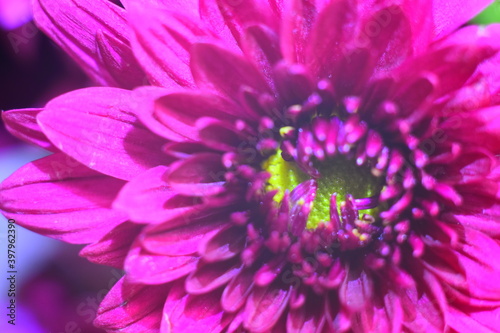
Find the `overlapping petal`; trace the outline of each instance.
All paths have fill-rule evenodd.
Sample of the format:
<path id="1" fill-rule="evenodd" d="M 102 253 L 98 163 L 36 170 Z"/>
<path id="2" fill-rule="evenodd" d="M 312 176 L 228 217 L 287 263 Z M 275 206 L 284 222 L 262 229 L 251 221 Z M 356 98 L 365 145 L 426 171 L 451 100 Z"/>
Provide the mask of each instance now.
<path id="1" fill-rule="evenodd" d="M 168 163 L 168 156 L 158 153 L 165 141 L 161 138 L 153 134 L 139 122 L 134 112 L 134 105 L 130 91 L 113 88 L 86 88 L 63 95 L 49 102 L 43 111 L 37 117 L 38 122 L 49 139 L 57 147 L 68 155 L 95 170 L 117 178 L 129 180 L 139 173 L 153 167 Z"/>
<path id="2" fill-rule="evenodd" d="M 126 19 L 124 9 L 106 0 L 91 1 L 55 0 L 35 0 L 34 5 L 34 16 L 40 28 L 60 46 L 99 84 L 128 88 L 147 83 L 144 75 L 133 57 L 128 38 L 130 29 Z"/>
<path id="3" fill-rule="evenodd" d="M 90 169 L 66 155 L 57 153 L 33 162 L 20 169 L 3 182 L 0 189 L 1 205 L 1 210 L 7 217 L 15 219 L 19 224 L 45 235 L 72 243 L 88 243 L 97 241 L 113 229 L 117 225 L 126 221 L 126 215 L 111 209 L 111 203 L 118 192 L 125 183 L 121 180 L 103 175 Z M 58 204 L 54 206 L 54 197 L 58 197 Z"/>

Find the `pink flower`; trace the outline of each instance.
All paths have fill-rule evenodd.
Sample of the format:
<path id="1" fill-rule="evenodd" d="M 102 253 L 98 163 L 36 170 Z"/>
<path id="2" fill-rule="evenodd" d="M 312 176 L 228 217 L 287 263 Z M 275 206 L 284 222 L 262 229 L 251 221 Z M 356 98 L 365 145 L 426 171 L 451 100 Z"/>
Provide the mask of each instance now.
<path id="1" fill-rule="evenodd" d="M 0 111 L 22 107 L 35 107 L 43 105 L 53 97 L 68 91 L 84 87 L 87 80 L 79 68 L 54 46 L 52 42 L 38 29 L 32 19 L 32 6 L 30 0 L 0 0 L 0 57 L 1 61 L 0 70 Z M 20 143 L 5 130 L 4 123 L 0 119 L 0 148 L 15 146 Z"/>
<path id="2" fill-rule="evenodd" d="M 31 5 L 29 0 L 0 0 L 0 28 L 6 30 L 11 30 L 16 28 L 26 23 L 32 19 L 32 12 Z"/>
<path id="3" fill-rule="evenodd" d="M 55 153 L 21 168 L 1 185 L 1 207 L 3 213 L 29 229 L 72 243 L 90 243 L 80 254 L 95 262 L 125 269 L 126 275 L 102 301 L 96 324 L 110 332 L 490 332 L 499 330 L 500 264 L 494 255 L 500 253 L 499 80 L 499 26 L 458 28 L 490 1 L 413 1 L 397 0 L 263 1 L 123 1 L 124 9 L 107 1 L 39 0 L 34 11 L 38 24 L 100 84 L 110 86 L 73 91 L 49 102 L 44 109 L 8 111 L 3 117 L 15 135 Z"/>

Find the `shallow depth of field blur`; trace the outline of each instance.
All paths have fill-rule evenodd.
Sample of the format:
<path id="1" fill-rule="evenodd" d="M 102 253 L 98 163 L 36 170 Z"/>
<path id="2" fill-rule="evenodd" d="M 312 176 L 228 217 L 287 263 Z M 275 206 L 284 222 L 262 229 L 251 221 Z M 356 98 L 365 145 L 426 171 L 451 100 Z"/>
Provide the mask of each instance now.
<path id="1" fill-rule="evenodd" d="M 99 303 L 110 288 L 123 273 L 115 269 L 91 264 L 77 256 L 81 246 L 74 246 L 44 237 L 18 227 L 16 229 L 16 303 L 17 309 L 16 326 L 8 325 L 4 310 L 9 302 L 6 289 L 7 266 L 7 224 L 5 218 L 0 217 L 0 248 L 2 289 L 0 293 L 1 317 L 0 332 L 53 333 L 91 333 L 104 332 L 93 327 L 92 322 Z M 82 72 L 47 38 L 39 31 L 31 20 L 30 0 L 0 0 L 0 110 L 19 108 L 41 107 L 50 99 L 62 93 L 91 84 Z M 35 147 L 24 144 L 9 135 L 0 122 L 0 181 L 9 176 L 13 171 L 30 161 L 46 155 L 47 153 Z M 496 1 L 492 6 L 470 23 L 474 24 L 487 24 L 500 21 L 500 2 Z"/>
<path id="2" fill-rule="evenodd" d="M 12 333 L 93 333 L 104 332 L 93 327 L 92 323 L 99 303 L 110 288 L 119 278 L 123 272 L 111 268 L 94 265 L 77 256 L 81 246 L 74 246 L 41 236 L 17 226 L 15 246 L 16 284 L 15 292 L 16 308 L 15 327 L 7 323 L 9 319 L 6 308 L 9 304 L 8 290 L 11 286 L 8 282 L 7 233 L 7 220 L 0 215 L 0 251 L 1 282 L 0 300 L 1 310 L 0 332 Z M 0 0 L 0 110 L 23 108 L 41 107 L 50 99 L 65 92 L 89 85 L 88 79 L 63 52 L 37 29 L 31 18 L 30 0 Z M 40 149 L 23 143 L 9 135 L 0 121 L 0 181 L 6 178 L 18 168 L 32 160 L 45 156 L 48 153 Z"/>

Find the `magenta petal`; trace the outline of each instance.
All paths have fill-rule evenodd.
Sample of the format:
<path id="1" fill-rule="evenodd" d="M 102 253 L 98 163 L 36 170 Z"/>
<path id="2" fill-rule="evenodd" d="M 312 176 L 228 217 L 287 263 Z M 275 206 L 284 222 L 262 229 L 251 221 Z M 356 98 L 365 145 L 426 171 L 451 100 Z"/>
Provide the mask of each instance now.
<path id="1" fill-rule="evenodd" d="M 147 171 L 134 178 L 123 187 L 113 204 L 113 208 L 124 212 L 128 214 L 129 218 L 135 222 L 144 223 L 160 223 L 195 211 L 198 207 L 199 202 L 191 197 L 183 196 L 173 192 L 165 181 L 164 176 L 168 168 L 163 166 L 158 166 Z"/>
<path id="2" fill-rule="evenodd" d="M 219 194 L 224 191 L 225 178 L 224 180 L 225 169 L 222 164 L 220 155 L 212 153 L 200 153 L 181 161 L 178 161 L 172 164 L 165 177 L 167 183 L 171 186 L 173 190 L 181 194 L 193 196 L 202 196 Z"/>
<path id="3" fill-rule="evenodd" d="M 291 233 L 296 236 L 300 235 L 304 231 L 316 194 L 317 185 L 315 180 L 311 179 L 300 184 L 291 192 L 290 197 L 290 202 L 291 206 L 289 224 L 288 228 Z"/>
<path id="4" fill-rule="evenodd" d="M 113 204 L 114 209 L 126 212 L 131 220 L 142 223 L 158 223 L 164 221 L 171 213 L 164 208 L 166 201 L 176 195 L 169 188 L 163 177 L 168 168 L 164 166 L 158 166 L 147 171 L 139 175 L 126 184 L 122 189 Z"/>
<path id="5" fill-rule="evenodd" d="M 245 138 L 237 130 L 232 124 L 212 118 L 205 117 L 199 119 L 196 124 L 199 129 L 199 135 L 200 141 L 204 143 L 207 147 L 224 152 L 238 151 L 237 150 L 239 146 L 241 151 L 241 144 L 245 142 Z"/>
<path id="6" fill-rule="evenodd" d="M 305 62 L 304 55 L 304 51 L 309 41 L 309 36 L 314 19 L 317 14 L 317 11 L 314 5 L 308 1 L 302 0 L 293 0 L 284 2 L 284 6 L 280 40 L 281 44 L 280 45 L 284 58 L 291 63 L 299 63 L 303 64 Z"/>
<path id="7" fill-rule="evenodd" d="M 265 74 L 267 79 L 271 87 L 273 79 L 271 75 L 272 71 L 272 66 L 278 62 L 282 58 L 279 46 L 279 39 L 275 32 L 266 26 L 259 25 L 255 25 L 247 28 L 244 35 L 242 47 L 247 57 L 253 61 L 255 65 L 259 68 L 261 72 Z"/>
<path id="8" fill-rule="evenodd" d="M 256 272 L 254 276 L 254 280 L 256 285 L 261 287 L 266 286 L 270 284 L 277 279 L 286 263 L 284 256 L 276 256 L 276 257 L 261 265 L 261 266 Z"/>
<path id="9" fill-rule="evenodd" d="M 369 49 L 369 61 L 371 66 L 375 66 L 376 73 L 385 73 L 401 64 L 413 52 L 412 45 L 412 37 L 411 23 L 407 17 L 412 15 L 409 13 L 405 13 L 404 9 L 397 6 L 390 6 L 377 11 L 365 19 L 361 28 L 363 32 L 358 38 L 358 47 Z M 370 33 L 374 27 L 373 22 L 379 22 L 377 34 Z M 360 49 L 354 49 L 355 52 Z"/>
<path id="10" fill-rule="evenodd" d="M 126 257 L 130 247 L 132 245 L 133 241 L 143 227 L 129 222 L 125 222 L 117 226 L 98 241 L 83 248 L 79 254 L 94 263 L 111 266 L 122 269 Z"/>
<path id="11" fill-rule="evenodd" d="M 481 214 L 473 215 L 469 215 L 455 214 L 450 217 L 451 222 L 458 221 L 462 225 L 468 228 L 471 228 L 480 231 L 489 236 L 493 238 L 500 238 L 500 225 L 499 221 L 500 217 L 500 211 L 495 215 Z"/>
<path id="12" fill-rule="evenodd" d="M 217 333 L 222 332 L 227 325 L 231 322 L 232 316 L 225 314 L 220 305 L 220 291 L 216 291 L 200 295 L 188 295 L 185 291 L 181 280 L 173 285 L 164 306 L 164 313 L 161 328 L 161 332 L 172 333 L 181 332 L 189 333 L 210 332 Z"/>
<path id="13" fill-rule="evenodd" d="M 284 62 L 279 62 L 274 68 L 275 83 L 277 91 L 279 92 L 280 96 L 286 103 L 291 105 L 296 104 L 300 104 L 307 100 L 307 99 L 312 93 L 315 87 L 307 69 L 301 65 L 290 65 Z"/>
<path id="14" fill-rule="evenodd" d="M 28 22 L 32 19 L 32 8 L 31 1 L 27 0 L 11 1 L 5 1 L 1 0 L 0 3 L 0 29 L 3 31 L 11 31 L 22 26 L 24 24 Z"/>
<path id="15" fill-rule="evenodd" d="M 187 275 L 195 269 L 199 260 L 199 256 L 170 256 L 153 254 L 148 252 L 142 248 L 139 237 L 133 245 L 125 261 L 125 270 L 130 281 L 135 283 L 154 284 L 163 284 L 177 279 Z"/>
<path id="16" fill-rule="evenodd" d="M 200 243 L 214 235 L 227 225 L 227 221 L 219 216 L 204 216 L 197 219 L 186 215 L 178 218 L 176 221 L 171 221 L 161 224 L 151 226 L 145 229 L 142 244 L 143 248 L 151 253 L 169 256 L 176 256 L 191 255 L 196 254 Z"/>
<path id="17" fill-rule="evenodd" d="M 496 121 L 500 115 L 500 106 L 494 106 L 471 111 L 461 116 L 459 120 L 455 118 L 455 122 L 451 119 L 443 123 L 443 128 L 446 129 L 450 136 L 459 140 L 464 140 L 465 134 L 470 132 L 472 130 L 477 134 L 473 136 L 466 136 L 466 140 L 467 144 L 486 148 L 496 153 L 500 153 L 500 138 L 498 134 L 500 130 L 500 122 Z"/>
<path id="18" fill-rule="evenodd" d="M 433 13 L 435 29 L 434 30 L 435 40 L 436 40 L 450 33 L 473 18 L 489 5 L 493 1 L 489 0 L 462 1 L 456 0 L 433 0 Z"/>
<path id="19" fill-rule="evenodd" d="M 134 105 L 129 91 L 113 88 L 88 88 L 71 92 L 53 99 L 38 116 L 38 121 L 44 132 L 54 145 L 70 156 L 91 168 L 105 174 L 121 179 L 130 180 L 138 174 L 155 166 L 168 163 L 169 158 L 161 153 L 161 148 L 165 141 L 153 134 L 139 123 L 132 109 Z"/>
<path id="20" fill-rule="evenodd" d="M 124 44 L 128 44 L 129 28 L 125 19 L 125 10 L 109 1 L 99 0 L 100 1 L 88 0 L 79 1 L 71 0 L 34 0 L 34 17 L 39 27 L 60 46 L 86 71 L 89 76 L 101 85 L 114 85 L 120 83 L 114 80 L 108 80 L 112 77 L 108 74 L 108 68 L 98 61 L 98 49 L 96 45 L 96 34 L 100 31 L 110 36 Z M 128 54 L 117 54 L 119 61 L 124 61 L 131 58 L 130 50 L 127 50 Z"/>
<path id="21" fill-rule="evenodd" d="M 208 1 L 201 0 L 201 8 L 207 8 L 207 6 L 211 12 L 207 16 L 211 18 L 215 16 L 216 18 L 222 17 L 224 25 L 228 27 L 237 42 L 241 44 L 240 40 L 244 30 L 249 24 L 261 23 L 271 27 L 276 28 L 276 21 L 273 16 L 278 14 L 272 10 L 276 8 L 271 7 L 269 1 L 263 0 L 250 0 L 233 2 L 224 0 L 219 0 L 213 1 L 216 6 L 209 4 Z M 214 11 L 220 11 L 220 17 L 218 13 L 214 13 Z M 202 13 L 206 13 L 206 11 L 202 11 Z"/>
<path id="22" fill-rule="evenodd" d="M 500 246 L 498 242 L 478 231 L 468 228 L 464 228 L 464 244 L 456 252 L 457 258 L 461 266 L 464 270 L 466 279 L 462 284 L 453 285 L 454 287 L 465 291 L 473 297 L 488 300 L 496 300 L 500 298 L 500 286 L 497 282 L 498 274 L 500 270 L 500 263 L 496 259 L 496 255 L 500 250 Z"/>
<path id="23" fill-rule="evenodd" d="M 474 80 L 469 81 L 470 86 L 462 88 L 463 96 L 456 106 L 467 110 L 480 107 L 484 107 L 492 105 L 498 105 L 498 93 L 500 90 L 500 72 L 499 68 L 500 58 L 500 53 L 497 52 L 494 56 L 481 63 L 476 70 L 476 72 L 473 76 Z M 500 41 L 497 36 L 500 32 L 500 24 L 497 23 L 484 26 L 472 25 L 467 26 L 460 29 L 440 41 L 439 44 L 447 45 L 470 45 L 488 47 L 488 46 L 496 50 L 500 49 Z"/>
<path id="24" fill-rule="evenodd" d="M 185 285 L 186 291 L 190 294 L 204 294 L 213 290 L 225 284 L 235 276 L 238 274 L 241 269 L 241 265 L 235 260 L 230 260 L 221 262 L 206 264 L 199 267 L 186 278 Z"/>
<path id="25" fill-rule="evenodd" d="M 483 310 L 469 312 L 465 313 L 460 309 L 450 307 L 449 312 L 449 319 L 448 323 L 451 328 L 458 332 L 467 332 L 490 333 L 495 332 L 498 328 L 498 324 L 497 320 L 500 316 L 500 308 L 498 306 L 492 309 L 487 308 Z"/>
<path id="26" fill-rule="evenodd" d="M 27 164 L 21 168 L 3 182 L 0 187 L 0 208 L 6 217 L 15 219 L 17 223 L 29 229 L 51 237 L 72 243 L 88 243 L 97 241 L 117 225 L 127 220 L 125 215 L 115 211 L 110 208 L 114 198 L 125 182 L 100 174 L 84 166 L 61 153 L 57 153 Z"/>
<path id="27" fill-rule="evenodd" d="M 221 304 L 225 311 L 230 312 L 235 312 L 239 310 L 245 303 L 248 297 L 254 286 L 253 277 L 254 272 L 249 269 L 243 269 L 238 275 L 231 280 L 224 290 L 221 299 Z"/>
<path id="28" fill-rule="evenodd" d="M 197 43 L 193 45 L 191 52 L 191 66 L 194 78 L 198 86 L 219 91 L 226 96 L 239 96 L 241 89 L 245 86 L 259 92 L 269 92 L 269 87 L 259 71 L 254 67 L 243 57 L 213 44 L 205 43 Z"/>
<path id="29" fill-rule="evenodd" d="M 428 270 L 422 267 L 418 261 L 411 260 L 408 265 L 412 270 L 412 275 L 415 282 L 413 286 L 409 286 L 399 289 L 398 294 L 404 314 L 404 321 L 403 325 L 411 331 L 428 330 L 435 332 L 443 332 L 446 326 L 448 313 L 448 303 L 447 296 L 444 292 L 441 279 Z"/>
<path id="30" fill-rule="evenodd" d="M 170 10 L 178 12 L 188 12 L 191 16 L 195 17 L 199 16 L 198 0 L 143 0 L 140 2 L 146 6 L 152 6 L 153 9 L 161 8 Z M 126 10 L 135 4 L 133 0 L 119 0 L 123 5 Z"/>
<path id="31" fill-rule="evenodd" d="M 169 285 L 151 286 L 127 283 L 123 277 L 115 285 L 106 296 L 100 305 L 94 325 L 107 330 L 107 332 L 125 332 L 129 333 L 138 332 L 147 332 L 149 333 L 158 332 L 161 319 L 161 310 L 168 293 Z"/>
<path id="32" fill-rule="evenodd" d="M 348 267 L 345 281 L 340 285 L 339 296 L 342 305 L 353 311 L 358 310 L 362 310 L 373 295 L 373 282 L 371 277 L 367 276 L 366 272 L 362 268 L 361 270 L 349 268 Z"/>
<path id="33" fill-rule="evenodd" d="M 109 75 L 106 80 L 110 85 L 120 87 L 126 89 L 131 89 L 135 87 L 148 84 L 147 77 L 140 67 L 133 55 L 130 45 L 105 32 L 98 31 L 96 37 L 96 42 L 98 50 L 99 62 L 102 67 L 106 68 Z M 113 81 L 117 83 L 112 84 Z"/>
<path id="34" fill-rule="evenodd" d="M 394 333 L 401 332 L 402 325 L 403 321 L 403 313 L 404 309 L 402 307 L 400 298 L 396 295 L 393 291 L 389 290 L 384 297 L 384 304 L 385 308 L 381 309 L 378 309 L 378 311 L 383 311 L 386 316 L 390 319 L 391 327 L 391 332 Z"/>
<path id="35" fill-rule="evenodd" d="M 168 127 L 169 124 L 164 124 L 158 117 L 156 113 L 157 99 L 158 99 L 166 95 L 171 91 L 166 89 L 157 87 L 144 87 L 136 88 L 132 93 L 133 98 L 135 101 L 136 108 L 135 110 L 140 121 L 152 132 L 159 136 L 169 140 L 181 142 L 187 140 L 187 138 Z"/>
<path id="36" fill-rule="evenodd" d="M 306 55 L 306 61 L 313 74 L 320 78 L 326 78 L 333 74 L 331 64 L 341 59 L 347 55 L 347 41 L 351 40 L 355 33 L 357 15 L 355 6 L 353 2 L 348 0 L 340 0 L 336 1 L 331 1 L 323 11 L 321 11 L 312 28 L 310 40 L 306 47 L 305 53 Z"/>
<path id="37" fill-rule="evenodd" d="M 228 227 L 230 228 L 225 228 L 209 238 L 205 238 L 203 242 L 200 243 L 198 251 L 203 258 L 203 261 L 212 262 L 229 259 L 237 255 L 243 250 L 246 240 L 246 235 L 245 231 L 237 227 Z"/>
<path id="38" fill-rule="evenodd" d="M 325 316 L 323 308 L 323 299 L 314 295 L 309 295 L 307 303 L 295 310 L 291 310 L 287 315 L 287 333 L 319 333 L 323 331 L 323 327 L 325 323 Z"/>
<path id="39" fill-rule="evenodd" d="M 266 287 L 255 287 L 252 292 L 247 301 L 245 309 L 244 327 L 251 331 L 264 332 L 274 326 L 281 316 L 287 305 L 290 295 L 291 287 L 280 287 L 276 283 Z"/>
<path id="40" fill-rule="evenodd" d="M 196 122 L 200 117 L 210 115 L 211 117 L 230 122 L 234 122 L 237 118 L 251 119 L 249 115 L 242 111 L 242 108 L 235 103 L 223 97 L 213 94 L 202 92 L 189 92 L 185 92 L 168 94 L 157 99 L 153 105 L 154 109 L 152 116 L 159 121 L 170 131 L 176 133 L 185 139 L 199 141 L 198 130 L 196 126 Z"/>
<path id="41" fill-rule="evenodd" d="M 2 118 L 6 127 L 9 131 L 12 134 L 18 138 L 27 142 L 31 143 L 53 152 L 59 151 L 47 138 L 36 121 L 37 115 L 44 109 L 21 109 L 19 110 L 13 110 L 2 112 Z"/>
<path id="42" fill-rule="evenodd" d="M 126 325 L 115 325 L 119 328 L 106 328 L 106 333 L 135 333 L 139 332 L 146 333 L 155 333 L 159 332 L 162 313 L 161 308 L 158 308 L 147 314 L 142 317 L 139 317 L 137 321 L 131 323 Z M 99 322 L 94 324 L 99 328 Z"/>
<path id="43" fill-rule="evenodd" d="M 461 88 L 476 70 L 479 64 L 494 55 L 496 51 L 488 45 L 480 45 L 463 44 L 459 45 L 448 46 L 429 51 L 425 54 L 404 64 L 396 71 L 402 83 L 406 83 L 407 78 L 412 78 L 415 83 L 423 78 L 434 85 L 434 96 L 441 96 Z M 399 93 L 413 83 L 403 84 L 403 89 L 398 89 L 396 93 Z M 439 62 L 435 59 L 446 59 L 446 61 Z"/>
<path id="44" fill-rule="evenodd" d="M 132 41 L 134 53 L 140 63 L 148 75 L 149 79 L 153 85 L 169 87 L 175 84 L 184 87 L 194 87 L 193 80 L 189 66 L 189 51 L 193 42 L 200 38 L 210 36 L 208 32 L 203 29 L 203 24 L 194 17 L 185 16 L 182 12 L 172 13 L 164 9 L 141 3 L 131 2 L 128 7 L 129 19 L 134 31 L 134 37 Z"/>

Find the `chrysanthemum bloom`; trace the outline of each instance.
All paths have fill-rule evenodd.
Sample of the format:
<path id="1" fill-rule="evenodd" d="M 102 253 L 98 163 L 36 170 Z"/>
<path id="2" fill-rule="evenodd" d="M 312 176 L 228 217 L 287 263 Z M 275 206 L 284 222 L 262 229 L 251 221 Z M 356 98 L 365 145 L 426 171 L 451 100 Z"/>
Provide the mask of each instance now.
<path id="1" fill-rule="evenodd" d="M 80 252 L 91 261 L 125 268 L 126 275 L 102 301 L 96 324 L 112 332 L 499 332 L 500 320 L 500 247 L 499 164 L 500 142 L 498 56 L 500 26 L 458 28 L 489 1 L 408 1 L 402 0 L 246 1 L 122 1 L 124 9 L 103 0 L 40 0 L 35 15 L 42 28 L 68 51 L 99 83 L 112 86 L 75 91 L 52 100 L 43 110 L 12 111 L 4 116 L 14 133 L 55 153 L 21 168 L 1 185 L 2 210 L 6 216 L 33 230 L 72 243 L 91 243 Z"/>

